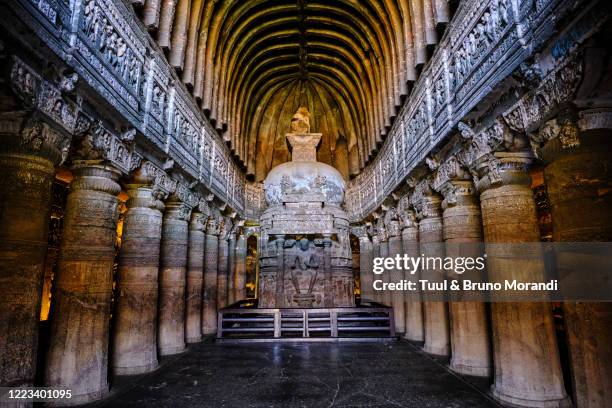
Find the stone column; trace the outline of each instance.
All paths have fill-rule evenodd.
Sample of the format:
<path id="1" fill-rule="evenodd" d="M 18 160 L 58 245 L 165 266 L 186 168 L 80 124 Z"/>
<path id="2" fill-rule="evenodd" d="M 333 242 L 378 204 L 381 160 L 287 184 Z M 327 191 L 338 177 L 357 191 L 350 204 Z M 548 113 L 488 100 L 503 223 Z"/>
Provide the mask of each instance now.
<path id="1" fill-rule="evenodd" d="M 444 240 L 446 244 L 446 256 L 457 258 L 465 257 L 474 259 L 482 255 L 479 244 L 483 242 L 480 204 L 470 174 L 460 166 L 455 157 L 451 157 L 438 170 L 433 186 L 445 196 L 442 203 Z M 457 373 L 474 376 L 489 376 L 491 372 L 491 362 L 488 321 L 486 308 L 484 302 L 466 301 L 455 299 L 463 294 L 459 293 L 450 298 L 457 300 L 449 302 L 451 347 L 451 355 L 450 368 Z M 472 270 L 459 275 L 449 271 L 449 279 L 466 279 L 478 282 L 484 282 L 484 271 Z"/>
<path id="2" fill-rule="evenodd" d="M 385 258 L 389 256 L 389 252 L 388 237 L 386 229 L 384 224 L 384 220 L 381 215 L 376 224 L 376 228 L 379 240 L 378 245 L 378 257 Z M 378 302 L 385 304 L 383 305 L 391 306 L 391 293 L 387 290 L 382 291 L 378 291 L 377 296 Z M 389 273 L 387 272 L 377 276 L 384 282 L 389 282 Z"/>
<path id="3" fill-rule="evenodd" d="M 415 193 L 413 197 L 420 218 L 419 223 L 419 234 L 420 252 L 426 257 L 444 257 L 443 226 L 441 214 L 441 198 L 431 188 L 429 180 L 424 180 L 415 187 Z M 428 301 L 425 293 L 424 300 L 424 344 L 423 348 L 427 353 L 445 357 L 450 355 L 450 340 L 447 303 L 439 300 Z M 421 279 L 426 279 L 431 282 L 440 282 L 444 277 L 444 271 L 431 268 L 421 272 Z"/>
<path id="4" fill-rule="evenodd" d="M 190 208 L 175 195 L 169 198 L 166 204 L 166 210 L 163 220 L 161 248 L 161 263 L 159 281 L 158 350 L 161 356 L 177 354 L 185 351 L 185 296 L 188 242 L 188 222 L 190 214 Z"/>
<path id="5" fill-rule="evenodd" d="M 235 301 L 238 301 L 246 299 L 246 266 L 247 246 L 247 242 L 244 230 L 238 235 L 235 252 L 235 289 L 234 287 L 235 295 Z"/>
<path id="6" fill-rule="evenodd" d="M 206 227 L 207 215 L 197 212 L 193 212 L 189 226 L 188 261 L 187 275 L 185 339 L 187 343 L 195 343 L 201 341 L 202 337 L 202 290 L 204 279 L 204 258 L 205 240 L 204 231 Z"/>
<path id="7" fill-rule="evenodd" d="M 232 231 L 228 238 L 228 265 L 227 290 L 227 306 L 234 304 L 236 302 L 235 283 L 236 246 L 236 236 L 235 231 Z"/>
<path id="8" fill-rule="evenodd" d="M 277 266 L 275 298 L 275 305 L 278 309 L 278 307 L 283 307 L 284 303 L 284 270 L 285 266 L 284 261 L 284 245 L 285 239 L 284 235 L 276 235 L 275 238 L 276 238 L 275 242 L 277 249 Z"/>
<path id="9" fill-rule="evenodd" d="M 423 309 L 422 299 L 420 291 L 413 292 L 411 291 L 405 294 L 405 338 L 411 341 L 418 342 L 424 342 Z M 418 225 L 413 211 L 408 208 L 408 202 L 409 196 L 405 196 L 400 200 L 398 213 L 402 221 L 403 226 L 402 235 L 402 245 L 403 253 L 415 258 L 420 256 L 420 250 L 418 236 Z M 405 272 L 405 279 L 418 283 L 419 277 L 419 270 L 412 274 Z"/>
<path id="10" fill-rule="evenodd" d="M 560 407 L 569 406 L 565 393 L 550 304 L 542 302 L 532 303 L 501 302 L 491 304 L 493 343 L 494 373 L 493 395 L 503 403 L 526 407 Z M 536 209 L 527 167 L 531 162 L 531 154 L 527 152 L 497 152 L 483 155 L 473 166 L 481 177 L 476 186 L 480 192 L 484 239 L 486 243 L 514 243 L 539 242 L 540 238 Z M 522 251 L 505 246 L 502 254 L 496 255 L 494 247 L 487 246 L 487 268 L 490 280 L 495 281 L 517 278 L 517 272 L 524 273 L 532 279 L 544 275 L 543 257 L 528 256 Z"/>
<path id="11" fill-rule="evenodd" d="M 43 122 L 33 121 L 24 125 L 25 115 L 3 113 L 0 117 L 0 200 L 0 279 L 0 355 L 0 386 L 20 387 L 33 385 L 36 367 L 40 302 L 47 244 L 52 182 L 55 174 L 54 164 L 59 163 L 61 156 L 60 145 L 63 138 Z"/>
<path id="12" fill-rule="evenodd" d="M 142 169 L 126 187 L 129 198 L 127 202 L 128 211 L 125 217 L 117 275 L 115 316 L 111 365 L 113 373 L 119 375 L 129 375 L 142 373 L 154 370 L 157 366 L 157 310 L 160 243 L 162 230 L 163 193 L 152 185 L 153 178 L 144 174 Z"/>
<path id="13" fill-rule="evenodd" d="M 218 244 L 219 226 L 218 218 L 211 216 L 208 221 L 206 230 L 205 241 L 204 278 L 202 310 L 202 334 L 209 335 L 216 333 L 217 327 L 217 275 L 219 242 Z"/>
<path id="14" fill-rule="evenodd" d="M 73 178 L 67 200 L 60 257 L 55 285 L 49 349 L 45 374 L 45 386 L 72 389 L 71 404 L 83 403 L 100 398 L 107 393 L 109 326 L 117 222 L 119 213 L 117 196 L 121 189 L 117 181 L 120 175 L 118 171 L 98 160 L 82 161 L 73 160 Z"/>
<path id="15" fill-rule="evenodd" d="M 373 268 L 373 263 L 375 258 L 380 256 L 380 239 L 374 227 L 371 227 L 372 243 L 372 263 L 370 266 L 370 270 L 374 269 Z M 372 300 L 376 302 L 381 302 L 381 293 L 373 289 L 372 294 Z M 372 279 L 374 280 L 376 279 L 373 274 Z"/>
<path id="16" fill-rule="evenodd" d="M 367 294 L 371 299 L 373 291 L 372 284 L 373 280 L 372 265 L 372 244 L 370 240 L 365 226 L 352 227 L 352 233 L 359 238 L 360 276 L 361 300 L 364 301 Z"/>
<path id="17" fill-rule="evenodd" d="M 549 141 L 542 150 L 543 157 L 547 164 L 544 173 L 551 209 L 554 242 L 567 242 L 612 241 L 612 194 L 606 192 L 612 183 L 612 144 L 610 140 L 610 129 L 601 129 L 601 123 L 612 127 L 612 113 L 595 110 L 582 112 L 584 131 L 580 135 L 572 112 L 563 112 L 557 119 L 548 124 L 549 128 L 557 129 L 557 137 Z M 565 302 L 564 309 L 573 382 L 575 403 L 580 408 L 605 407 L 612 399 L 612 303 L 582 302 Z M 577 271 L 584 267 L 585 258 L 579 255 L 574 257 L 566 253 L 562 263 L 569 266 L 573 261 Z"/>
<path id="18" fill-rule="evenodd" d="M 230 219 L 227 217 L 223 220 L 218 242 L 219 247 L 218 250 L 217 296 L 217 309 L 223 308 L 227 305 L 228 287 L 227 283 L 229 267 L 228 265 L 229 251 L 229 242 L 228 244 L 229 231 L 232 227 Z"/>
<path id="19" fill-rule="evenodd" d="M 394 258 L 403 252 L 401 236 L 401 231 L 395 207 L 390 207 L 385 214 L 385 224 L 387 228 L 388 236 L 388 248 L 389 252 L 388 256 Z M 405 333 L 405 303 L 403 291 L 389 291 L 389 293 L 394 311 L 395 327 L 397 333 L 401 334 Z M 389 282 L 400 282 L 404 277 L 403 270 L 395 269 L 387 272 Z"/>

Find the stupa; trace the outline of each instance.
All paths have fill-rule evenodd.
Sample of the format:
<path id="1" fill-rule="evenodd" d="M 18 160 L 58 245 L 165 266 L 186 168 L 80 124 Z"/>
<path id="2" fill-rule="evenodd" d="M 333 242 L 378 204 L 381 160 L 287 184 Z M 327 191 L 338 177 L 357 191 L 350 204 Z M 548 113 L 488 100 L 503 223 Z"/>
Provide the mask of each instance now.
<path id="1" fill-rule="evenodd" d="M 272 169 L 264 181 L 265 197 L 268 207 L 261 217 L 261 234 L 259 308 L 318 307 L 351 307 L 355 305 L 353 290 L 352 261 L 349 237 L 349 226 L 348 217 L 343 207 L 345 184 L 343 177 L 335 168 L 317 161 L 316 150 L 323 134 L 310 132 L 309 111 L 302 106 L 292 118 L 291 131 L 286 137 L 292 149 L 292 161 L 279 165 Z"/>

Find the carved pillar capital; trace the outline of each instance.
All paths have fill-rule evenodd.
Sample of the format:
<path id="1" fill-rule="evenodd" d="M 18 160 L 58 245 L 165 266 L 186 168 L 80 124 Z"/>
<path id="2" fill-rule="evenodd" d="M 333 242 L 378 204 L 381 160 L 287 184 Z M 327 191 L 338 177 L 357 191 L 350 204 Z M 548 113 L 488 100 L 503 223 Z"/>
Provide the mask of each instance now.
<path id="1" fill-rule="evenodd" d="M 189 221 L 192 207 L 188 205 L 179 199 L 176 195 L 171 195 L 166 204 L 165 219 L 173 219 L 183 221 Z"/>
<path id="2" fill-rule="evenodd" d="M 441 204 L 442 198 L 432 187 L 432 183 L 430 178 L 425 178 L 417 183 L 414 188 L 414 191 L 410 199 L 411 204 L 415 210 L 417 219 L 420 220 L 430 218 L 436 218 L 441 216 Z"/>
<path id="3" fill-rule="evenodd" d="M 476 190 L 469 171 L 461 163 L 455 155 L 451 155 L 448 159 L 439 166 L 433 180 L 432 187 L 443 195 L 442 207 L 443 209 L 457 205 L 471 204 L 475 204 L 475 196 Z"/>
<path id="4" fill-rule="evenodd" d="M 208 215 L 201 213 L 196 210 L 194 210 L 191 215 L 189 226 L 189 231 L 199 231 L 204 232 L 206 229 Z"/>
<path id="5" fill-rule="evenodd" d="M 383 220 L 386 227 L 388 238 L 401 236 L 401 228 L 400 221 L 396 207 L 388 207 L 385 212 Z"/>

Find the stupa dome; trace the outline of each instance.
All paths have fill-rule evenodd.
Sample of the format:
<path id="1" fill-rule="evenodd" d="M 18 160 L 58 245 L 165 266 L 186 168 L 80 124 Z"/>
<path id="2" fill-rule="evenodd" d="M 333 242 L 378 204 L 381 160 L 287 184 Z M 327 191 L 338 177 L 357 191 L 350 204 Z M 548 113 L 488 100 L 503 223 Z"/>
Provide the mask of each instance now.
<path id="1" fill-rule="evenodd" d="M 279 205 L 285 202 L 321 202 L 339 204 L 343 202 L 345 186 L 344 180 L 340 172 L 331 166 L 316 160 L 316 148 L 322 136 L 320 133 L 310 133 L 309 114 L 307 108 L 300 108 L 292 118 L 291 127 L 292 132 L 285 135 L 292 147 L 292 161 L 278 165 L 271 170 L 264 181 L 265 198 L 269 206 Z"/>

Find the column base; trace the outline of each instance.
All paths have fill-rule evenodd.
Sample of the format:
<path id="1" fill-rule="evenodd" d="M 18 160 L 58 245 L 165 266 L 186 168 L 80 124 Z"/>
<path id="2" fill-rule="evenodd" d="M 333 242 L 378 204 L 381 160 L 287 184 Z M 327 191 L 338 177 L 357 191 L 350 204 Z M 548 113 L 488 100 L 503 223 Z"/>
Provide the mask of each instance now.
<path id="1" fill-rule="evenodd" d="M 194 337 L 190 337 L 186 338 L 186 343 L 190 344 L 195 343 L 201 342 L 202 340 L 202 335 Z"/>
<path id="2" fill-rule="evenodd" d="M 85 394 L 80 394 L 78 395 L 73 393 L 71 399 L 59 399 L 52 402 L 44 403 L 44 406 L 53 407 L 74 406 L 96 401 L 104 398 L 108 395 L 109 391 L 108 385 L 102 390 Z"/>
<path id="3" fill-rule="evenodd" d="M 568 396 L 565 396 L 561 398 L 555 397 L 551 397 L 551 399 L 528 399 L 506 394 L 502 391 L 499 390 L 492 384 L 491 391 L 495 399 L 502 403 L 504 406 L 520 408 L 572 408 L 572 403 Z"/>
<path id="4" fill-rule="evenodd" d="M 449 355 L 449 351 L 447 347 L 437 347 L 429 346 L 425 344 L 422 349 L 427 353 L 435 357 L 443 358 L 447 358 L 448 360 Z"/>
<path id="5" fill-rule="evenodd" d="M 162 356 L 167 356 L 172 355 L 179 354 L 185 351 L 186 351 L 186 349 L 185 344 L 181 346 L 172 347 L 166 348 L 160 348 L 159 351 L 159 355 Z"/>
<path id="6" fill-rule="evenodd" d="M 145 365 L 129 367 L 113 367 L 113 373 L 120 376 L 127 375 L 134 375 L 147 373 L 156 370 L 158 367 L 158 362 L 156 361 Z"/>
<path id="7" fill-rule="evenodd" d="M 462 364 L 455 364 L 451 363 L 448 367 L 454 372 L 458 374 L 479 377 L 490 377 L 492 373 L 491 367 L 479 367 Z"/>

